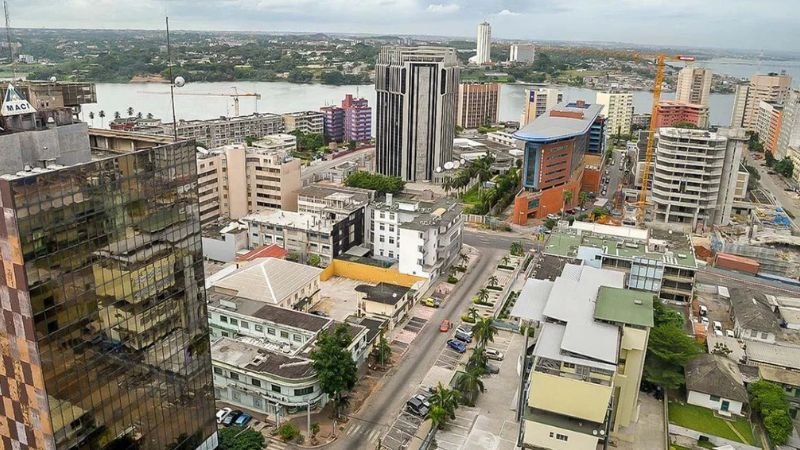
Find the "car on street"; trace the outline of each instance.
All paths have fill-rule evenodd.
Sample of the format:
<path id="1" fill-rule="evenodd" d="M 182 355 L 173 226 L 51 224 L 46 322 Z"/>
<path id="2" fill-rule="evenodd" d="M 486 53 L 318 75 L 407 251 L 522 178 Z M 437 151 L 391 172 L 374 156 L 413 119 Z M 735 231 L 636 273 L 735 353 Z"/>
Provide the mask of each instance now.
<path id="1" fill-rule="evenodd" d="M 231 412 L 231 408 L 226 407 L 219 409 L 216 413 L 216 419 L 218 424 L 222 423 L 223 419 Z"/>
<path id="2" fill-rule="evenodd" d="M 445 332 L 449 331 L 452 327 L 452 323 L 449 320 L 445 319 L 441 322 L 440 328 L 439 328 L 441 332 Z"/>
<path id="3" fill-rule="evenodd" d="M 471 343 L 472 341 L 472 333 L 467 333 L 462 330 L 460 328 L 456 330 L 455 334 L 455 338 L 460 341 L 467 343 Z"/>
<path id="4" fill-rule="evenodd" d="M 488 364 L 487 362 L 486 369 L 486 373 L 489 374 L 499 374 L 500 370 L 498 366 L 492 364 Z"/>
<path id="5" fill-rule="evenodd" d="M 472 337 L 473 333 L 472 330 L 473 326 L 469 324 L 463 323 L 462 324 L 458 326 L 457 331 L 459 331 Z"/>
<path id="6" fill-rule="evenodd" d="M 466 351 L 466 343 L 463 342 L 457 339 L 451 339 L 447 341 L 448 348 L 449 347 L 459 353 L 465 353 Z"/>
<path id="7" fill-rule="evenodd" d="M 250 422 L 252 418 L 253 417 L 246 413 L 243 413 L 235 420 L 234 425 L 239 426 L 245 426 Z"/>
<path id="8" fill-rule="evenodd" d="M 243 412 L 239 410 L 234 410 L 230 412 L 224 417 L 224 418 L 222 422 L 223 425 L 228 426 L 232 425 L 238 418 Z"/>
<path id="9" fill-rule="evenodd" d="M 406 406 L 407 411 L 411 413 L 420 417 L 426 417 L 429 409 L 430 409 L 430 405 L 427 399 L 421 394 L 418 394 L 413 397 L 407 401 Z"/>
<path id="10" fill-rule="evenodd" d="M 422 304 L 426 306 L 434 308 L 438 308 L 442 302 L 438 299 L 436 299 L 432 297 L 428 297 L 422 301 Z"/>
<path id="11" fill-rule="evenodd" d="M 504 358 L 504 354 L 496 349 L 492 348 L 485 348 L 484 353 L 489 360 L 491 360 L 502 361 Z"/>
<path id="12" fill-rule="evenodd" d="M 323 311 L 319 310 L 313 310 L 309 312 L 311 313 L 310 314 L 316 315 L 320 317 L 328 317 L 328 314 Z"/>

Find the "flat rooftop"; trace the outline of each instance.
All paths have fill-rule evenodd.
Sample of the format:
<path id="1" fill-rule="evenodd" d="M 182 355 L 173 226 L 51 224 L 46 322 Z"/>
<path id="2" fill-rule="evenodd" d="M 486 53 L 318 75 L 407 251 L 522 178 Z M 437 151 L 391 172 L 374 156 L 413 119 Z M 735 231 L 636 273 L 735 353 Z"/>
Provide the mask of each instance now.
<path id="1" fill-rule="evenodd" d="M 301 357 L 293 357 L 270 351 L 265 348 L 239 340 L 223 337 L 212 343 L 211 348 L 212 360 L 220 363 L 257 373 L 269 374 L 286 379 L 305 379 L 314 375 L 313 360 Z"/>
<path id="2" fill-rule="evenodd" d="M 653 293 L 605 286 L 600 286 L 596 299 L 594 315 L 595 319 L 611 322 L 646 327 L 650 328 L 654 326 L 653 313 Z"/>
<path id="3" fill-rule="evenodd" d="M 584 134 L 591 128 L 602 109 L 602 104 L 584 104 L 583 108 L 573 103 L 564 103 L 558 105 L 513 134 L 516 139 L 531 142 L 546 142 L 570 138 Z"/>
<path id="4" fill-rule="evenodd" d="M 212 291 L 208 291 L 207 295 L 209 307 L 223 309 L 246 316 L 253 317 L 313 333 L 318 333 L 331 325 L 332 319 L 318 316 L 307 313 L 266 304 L 262 301 L 224 294 Z"/>
<path id="5" fill-rule="evenodd" d="M 323 218 L 316 214 L 295 212 L 282 210 L 265 210 L 244 216 L 241 220 L 247 222 L 252 222 L 302 230 L 328 233 L 333 229 L 334 222 Z"/>

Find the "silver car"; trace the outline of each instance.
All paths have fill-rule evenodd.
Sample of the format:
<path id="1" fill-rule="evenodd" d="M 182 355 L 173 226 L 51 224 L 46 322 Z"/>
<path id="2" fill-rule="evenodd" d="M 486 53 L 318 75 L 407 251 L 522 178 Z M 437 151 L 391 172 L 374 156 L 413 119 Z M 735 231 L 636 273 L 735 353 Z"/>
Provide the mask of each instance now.
<path id="1" fill-rule="evenodd" d="M 484 352 L 488 360 L 502 361 L 504 358 L 504 354 L 496 349 L 492 348 L 485 348 Z"/>

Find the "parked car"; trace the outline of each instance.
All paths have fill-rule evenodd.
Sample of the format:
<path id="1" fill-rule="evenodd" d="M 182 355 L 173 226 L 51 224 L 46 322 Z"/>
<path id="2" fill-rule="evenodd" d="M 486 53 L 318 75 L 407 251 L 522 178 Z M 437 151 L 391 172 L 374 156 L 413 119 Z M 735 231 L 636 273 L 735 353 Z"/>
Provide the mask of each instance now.
<path id="1" fill-rule="evenodd" d="M 452 324 L 449 320 L 445 319 L 441 322 L 440 329 L 440 331 L 443 332 L 447 332 L 451 329 L 452 325 Z"/>
<path id="2" fill-rule="evenodd" d="M 700 305 L 699 308 L 699 314 L 702 316 L 707 316 L 708 314 L 708 308 L 704 305 Z"/>
<path id="3" fill-rule="evenodd" d="M 496 349 L 492 348 L 485 348 L 484 353 L 488 359 L 492 360 L 501 361 L 504 359 L 504 354 Z"/>
<path id="4" fill-rule="evenodd" d="M 473 334 L 472 329 L 472 325 L 464 323 L 462 323 L 457 329 L 457 331 L 459 331 L 472 337 Z"/>
<path id="5" fill-rule="evenodd" d="M 486 367 L 486 372 L 489 374 L 498 374 L 500 370 L 498 366 L 491 364 L 487 364 Z"/>
<path id="6" fill-rule="evenodd" d="M 469 334 L 463 331 L 459 328 L 460 329 L 457 329 L 455 333 L 455 337 L 456 339 L 465 343 L 471 343 L 472 341 L 472 335 L 470 332 Z"/>
<path id="7" fill-rule="evenodd" d="M 245 426 L 249 423 L 252 418 L 253 417 L 246 413 L 243 413 L 235 420 L 234 425 L 239 426 Z"/>
<path id="8" fill-rule="evenodd" d="M 234 410 L 230 412 L 224 417 L 224 418 L 222 422 L 223 425 L 228 426 L 232 425 L 238 418 L 243 412 L 239 410 Z"/>
<path id="9" fill-rule="evenodd" d="M 328 314 L 323 311 L 319 310 L 312 310 L 314 311 L 310 311 L 310 314 L 316 315 L 322 317 L 328 317 Z"/>
<path id="10" fill-rule="evenodd" d="M 722 326 L 721 322 L 717 321 L 713 321 L 714 329 L 716 332 L 717 330 L 721 332 L 722 330 Z"/>
<path id="11" fill-rule="evenodd" d="M 466 351 L 466 344 L 463 342 L 457 339 L 451 339 L 447 341 L 448 348 L 449 347 L 459 353 L 465 353 Z"/>
<path id="12" fill-rule="evenodd" d="M 406 406 L 407 411 L 411 413 L 420 417 L 426 417 L 429 409 L 430 405 L 426 398 L 422 394 L 418 394 L 413 397 L 407 401 Z"/>
<path id="13" fill-rule="evenodd" d="M 442 302 L 438 299 L 436 299 L 432 297 L 428 297 L 422 301 L 422 304 L 429 307 L 438 308 Z"/>
<path id="14" fill-rule="evenodd" d="M 725 331 L 727 337 L 734 338 L 735 338 L 735 335 L 733 331 L 729 329 Z"/>
<path id="15" fill-rule="evenodd" d="M 704 316 L 705 317 L 701 317 L 701 318 L 702 323 L 707 330 L 708 327 L 710 322 L 708 318 Z"/>
<path id="16" fill-rule="evenodd" d="M 220 409 L 219 409 L 216 414 L 216 419 L 218 424 L 222 423 L 223 419 L 231 412 L 231 408 L 225 407 Z"/>

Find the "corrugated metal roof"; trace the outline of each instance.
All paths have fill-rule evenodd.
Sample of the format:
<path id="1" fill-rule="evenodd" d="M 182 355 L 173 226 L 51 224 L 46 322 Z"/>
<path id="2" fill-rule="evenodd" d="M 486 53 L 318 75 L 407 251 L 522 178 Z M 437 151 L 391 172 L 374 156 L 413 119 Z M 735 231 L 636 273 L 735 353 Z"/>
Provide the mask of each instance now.
<path id="1" fill-rule="evenodd" d="M 212 286 L 236 291 L 238 296 L 262 301 L 273 304 L 279 304 L 287 297 L 319 276 L 322 270 L 318 268 L 275 258 L 269 258 L 255 262 L 215 282 Z"/>

